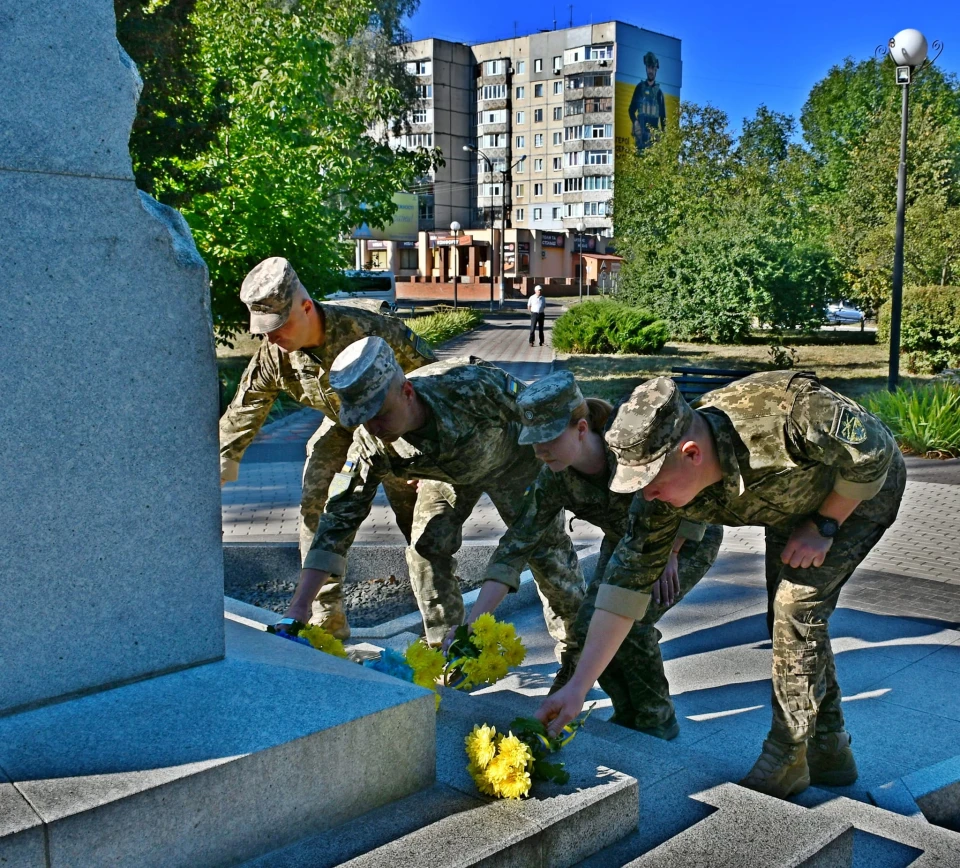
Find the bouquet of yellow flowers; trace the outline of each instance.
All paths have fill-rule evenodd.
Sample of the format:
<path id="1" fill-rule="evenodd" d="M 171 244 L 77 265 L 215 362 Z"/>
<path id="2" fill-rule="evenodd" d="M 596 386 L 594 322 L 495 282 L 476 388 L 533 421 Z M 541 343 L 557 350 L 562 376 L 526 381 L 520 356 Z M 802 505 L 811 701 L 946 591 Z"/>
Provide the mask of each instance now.
<path id="1" fill-rule="evenodd" d="M 562 762 L 548 762 L 547 757 L 569 743 L 583 725 L 592 710 L 592 706 L 584 715 L 564 727 L 559 735 L 551 737 L 541 722 L 534 718 L 518 718 L 513 721 L 507 734 L 498 734 L 492 725 L 475 725 L 472 732 L 465 737 L 465 748 L 469 762 L 467 769 L 481 793 L 495 797 L 517 799 L 529 795 L 533 780 L 544 780 L 562 784 L 569 780 L 569 774 L 564 768 Z"/>
<path id="2" fill-rule="evenodd" d="M 465 624 L 458 628 L 446 654 L 446 664 L 443 671 L 445 685 L 466 691 L 475 685 L 485 683 L 492 684 L 504 677 L 509 668 L 519 666 L 523 661 L 526 651 L 512 624 L 496 621 L 492 614 L 486 613 L 479 616 L 473 624 L 472 631 Z"/>
<path id="3" fill-rule="evenodd" d="M 430 647 L 418 639 L 410 645 L 403 654 L 386 648 L 378 659 L 364 661 L 363 666 L 411 682 L 435 692 L 436 708 L 440 703 L 440 697 L 436 687 L 446 661 L 442 651 Z"/>
<path id="4" fill-rule="evenodd" d="M 345 659 L 347 655 L 342 642 L 319 625 L 310 625 L 297 621 L 292 621 L 281 625 L 271 625 L 267 627 L 267 632 L 272 633 L 286 639 L 310 646 L 325 653 Z"/>

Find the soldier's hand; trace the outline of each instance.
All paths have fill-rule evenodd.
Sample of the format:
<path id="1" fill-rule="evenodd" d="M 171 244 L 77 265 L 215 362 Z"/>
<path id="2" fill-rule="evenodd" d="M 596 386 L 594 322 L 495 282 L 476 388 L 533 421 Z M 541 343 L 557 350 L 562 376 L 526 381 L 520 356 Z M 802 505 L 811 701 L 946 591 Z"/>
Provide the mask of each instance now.
<path id="1" fill-rule="evenodd" d="M 781 555 L 781 562 L 795 568 L 821 567 L 833 543 L 833 539 L 823 537 L 811 521 L 804 521 L 793 531 Z"/>
<path id="2" fill-rule="evenodd" d="M 283 617 L 292 619 L 300 622 L 304 624 L 308 624 L 312 616 L 312 605 L 305 606 L 292 603 L 284 613 Z"/>
<path id="3" fill-rule="evenodd" d="M 450 646 L 454 640 L 456 632 L 459 626 L 455 626 L 451 627 L 441 644 L 440 649 L 444 655 L 446 655 Z"/>
<path id="4" fill-rule="evenodd" d="M 554 694 L 546 697 L 536 712 L 535 717 L 546 726 L 550 735 L 557 736 L 563 727 L 579 715 L 582 710 L 586 695 L 573 682 L 569 682 Z"/>
<path id="5" fill-rule="evenodd" d="M 680 590 L 679 581 L 678 558 L 676 553 L 671 553 L 660 579 L 653 585 L 652 594 L 655 604 L 663 606 L 672 606 L 679 595 Z"/>
<path id="6" fill-rule="evenodd" d="M 417 492 L 419 493 L 421 484 L 421 479 L 410 479 L 406 481 L 406 484 L 410 486 L 414 486 Z"/>

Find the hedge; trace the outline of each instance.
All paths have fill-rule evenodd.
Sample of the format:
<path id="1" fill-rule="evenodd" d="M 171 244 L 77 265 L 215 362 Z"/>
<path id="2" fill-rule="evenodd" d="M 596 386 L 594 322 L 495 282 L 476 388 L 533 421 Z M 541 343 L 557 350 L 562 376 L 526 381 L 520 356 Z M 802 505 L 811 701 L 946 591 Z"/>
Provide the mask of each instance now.
<path id="1" fill-rule="evenodd" d="M 610 354 L 614 353 L 647 354 L 659 351 L 670 337 L 666 323 L 647 310 L 611 300 L 583 302 L 572 307 L 555 322 L 552 333 L 552 343 L 554 348 L 563 352 L 586 354 Z"/>
<path id="2" fill-rule="evenodd" d="M 960 286 L 928 286 L 909 288 L 904 291 L 901 322 L 901 350 L 906 368 L 913 373 L 937 373 L 946 368 L 960 367 Z M 879 308 L 877 340 L 888 342 L 890 329 L 890 301 Z"/>

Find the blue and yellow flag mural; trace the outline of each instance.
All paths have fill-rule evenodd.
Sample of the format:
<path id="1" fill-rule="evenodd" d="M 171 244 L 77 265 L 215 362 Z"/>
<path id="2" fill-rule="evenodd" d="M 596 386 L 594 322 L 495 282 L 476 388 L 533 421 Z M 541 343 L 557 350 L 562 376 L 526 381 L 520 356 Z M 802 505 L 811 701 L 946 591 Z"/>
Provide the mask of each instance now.
<path id="1" fill-rule="evenodd" d="M 644 30 L 625 27 L 619 34 L 615 90 L 615 135 L 618 148 L 633 145 L 638 152 L 649 145 L 654 131 L 678 122 L 682 71 L 679 40 Z"/>

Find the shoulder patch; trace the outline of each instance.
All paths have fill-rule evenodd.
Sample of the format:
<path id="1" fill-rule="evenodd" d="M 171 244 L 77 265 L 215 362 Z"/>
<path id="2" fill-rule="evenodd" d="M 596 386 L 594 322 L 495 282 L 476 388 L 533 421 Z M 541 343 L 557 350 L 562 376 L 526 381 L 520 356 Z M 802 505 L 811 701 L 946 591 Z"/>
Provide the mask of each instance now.
<path id="1" fill-rule="evenodd" d="M 434 360 L 435 356 L 428 342 L 409 327 L 405 327 L 405 336 L 407 340 L 414 348 L 419 355 L 429 360 Z"/>
<path id="2" fill-rule="evenodd" d="M 521 392 L 523 387 L 521 383 L 511 375 L 507 374 L 506 377 L 506 393 L 515 397 Z"/>
<path id="3" fill-rule="evenodd" d="M 850 445 L 857 445 L 867 440 L 867 430 L 859 416 L 850 407 L 842 406 L 837 409 L 831 430 L 831 434 L 835 439 Z"/>

